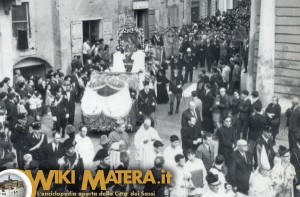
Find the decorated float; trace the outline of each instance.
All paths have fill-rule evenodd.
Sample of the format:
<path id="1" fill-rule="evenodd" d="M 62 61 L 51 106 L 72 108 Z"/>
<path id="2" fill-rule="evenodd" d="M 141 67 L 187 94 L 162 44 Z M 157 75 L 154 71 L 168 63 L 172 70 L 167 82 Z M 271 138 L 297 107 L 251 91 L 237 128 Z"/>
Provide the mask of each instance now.
<path id="1" fill-rule="evenodd" d="M 127 129 L 131 130 L 135 124 L 138 116 L 137 105 L 136 101 L 138 92 L 138 85 L 139 79 L 137 74 L 133 73 L 104 73 L 94 72 L 91 77 L 91 79 L 87 86 L 83 97 L 81 102 L 82 112 L 82 116 L 83 124 L 87 126 L 91 130 L 95 130 L 103 132 L 108 132 L 114 129 L 118 120 L 122 119 L 125 120 Z"/>

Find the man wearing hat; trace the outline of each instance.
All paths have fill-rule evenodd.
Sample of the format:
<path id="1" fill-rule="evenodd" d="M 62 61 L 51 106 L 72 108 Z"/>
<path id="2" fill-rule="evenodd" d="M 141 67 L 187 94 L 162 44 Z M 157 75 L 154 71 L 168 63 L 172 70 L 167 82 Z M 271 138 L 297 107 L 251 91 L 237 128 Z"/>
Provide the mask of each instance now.
<path id="1" fill-rule="evenodd" d="M 138 106 L 139 114 L 142 115 L 151 117 L 152 122 L 154 123 L 155 119 L 156 101 L 156 95 L 154 90 L 149 88 L 149 81 L 145 81 L 144 84 L 144 89 L 140 91 L 138 99 Z"/>
<path id="2" fill-rule="evenodd" d="M 293 183 L 296 176 L 296 172 L 294 167 L 290 162 L 290 158 L 291 158 L 289 149 L 283 146 L 279 146 L 278 152 L 280 157 L 280 161 L 277 162 L 273 168 L 271 172 L 271 178 L 276 192 L 276 196 L 281 197 L 292 197 L 294 196 L 294 192 Z"/>
<path id="3" fill-rule="evenodd" d="M 170 108 L 169 115 L 171 115 L 173 114 L 173 110 L 175 98 L 176 98 L 176 109 L 175 113 L 178 113 L 179 111 L 180 99 L 181 101 L 183 89 L 182 88 L 184 82 L 182 74 L 178 68 L 176 68 L 172 71 L 175 73 L 171 76 L 171 79 L 169 85 L 169 90 L 171 94 L 170 95 Z"/>
<path id="4" fill-rule="evenodd" d="M 193 71 L 195 68 L 195 58 L 192 54 L 192 52 L 191 48 L 189 48 L 187 49 L 187 53 L 184 57 L 184 65 L 183 69 L 185 69 L 185 73 L 184 82 L 187 83 L 188 81 L 188 75 L 190 78 L 190 82 L 194 81 L 193 80 Z"/>
<path id="5" fill-rule="evenodd" d="M 275 153 L 273 146 L 274 146 L 272 138 L 272 131 L 270 127 L 269 126 L 265 126 L 262 134 L 257 140 L 255 143 L 253 151 L 254 161 L 254 168 L 256 169 L 260 165 L 262 146 L 263 148 L 263 145 L 266 150 L 268 159 L 272 169 L 273 165 L 274 167 L 274 159 L 276 154 Z"/>
<path id="6" fill-rule="evenodd" d="M 34 120 L 34 118 L 30 116 L 28 117 L 24 114 L 23 116 L 19 117 L 18 121 L 14 128 L 11 130 L 11 134 L 10 139 L 13 144 L 13 146 L 16 150 L 16 154 L 17 158 L 18 166 L 19 169 L 23 169 L 24 165 L 23 157 L 24 155 L 24 150 L 26 143 L 24 140 L 28 134 L 29 132 L 29 126 Z"/>
<path id="7" fill-rule="evenodd" d="M 55 93 L 55 97 L 53 101 L 51 109 L 52 109 L 52 117 L 55 124 L 55 130 L 62 133 L 62 138 L 66 137 L 65 136 L 65 129 L 69 115 L 69 111 L 66 97 L 63 96 L 61 91 L 60 88 L 56 88 Z"/>
<path id="8" fill-rule="evenodd" d="M 238 140 L 237 145 L 237 149 L 232 155 L 230 163 L 227 177 L 228 181 L 232 186 L 234 191 L 237 192 L 238 197 L 239 196 L 243 196 L 248 195 L 249 185 L 250 176 L 252 171 L 252 160 L 250 152 L 248 150 L 248 145 L 246 141 L 244 140 Z"/>
<path id="9" fill-rule="evenodd" d="M 43 132 L 41 130 L 41 123 L 37 121 L 35 121 L 29 124 L 29 133 L 30 133 L 24 140 L 26 144 L 25 153 L 27 153 L 31 154 L 33 159 L 39 161 L 39 163 L 42 159 L 40 154 L 41 150 L 41 148 L 47 145 L 47 135 Z"/>
<path id="10" fill-rule="evenodd" d="M 68 142 L 64 144 L 64 153 L 62 157 L 58 159 L 58 161 L 59 169 L 64 170 L 75 170 L 75 175 L 76 173 L 75 180 L 75 184 L 69 184 L 67 185 L 67 189 L 68 191 L 79 192 L 81 187 L 81 183 L 83 172 L 84 174 L 84 169 L 82 159 L 79 154 L 76 150 L 75 148 L 76 144 L 76 141 L 68 141 Z"/>

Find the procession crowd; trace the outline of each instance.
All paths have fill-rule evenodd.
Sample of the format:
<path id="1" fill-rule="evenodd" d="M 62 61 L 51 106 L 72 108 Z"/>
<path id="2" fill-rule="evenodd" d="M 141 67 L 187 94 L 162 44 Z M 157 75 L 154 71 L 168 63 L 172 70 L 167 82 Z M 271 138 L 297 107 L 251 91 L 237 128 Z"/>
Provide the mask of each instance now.
<path id="1" fill-rule="evenodd" d="M 149 182 L 144 187 L 145 192 L 156 192 L 156 196 L 172 196 L 176 197 L 199 196 L 207 197 L 222 196 L 264 196 L 268 197 L 283 196 L 298 196 L 300 180 L 300 115 L 299 98 L 293 98 L 291 108 L 285 113 L 287 117 L 286 125 L 289 130 L 289 148 L 280 145 L 277 153 L 274 148 L 281 123 L 281 108 L 278 97 L 274 96 L 269 106 L 262 106 L 259 93 L 255 90 L 241 90 L 240 86 L 242 66 L 247 73 L 248 55 L 248 39 L 237 40 L 235 32 L 242 27 L 247 32 L 249 28 L 250 4 L 243 0 L 236 9 L 222 13 L 218 12 L 215 17 L 207 18 L 180 30 L 180 43 L 179 54 L 165 59 L 161 65 L 156 64 L 150 54 L 139 45 L 131 57 L 133 65 L 130 71 L 138 74 L 142 80 L 137 100 L 139 114 L 143 119 L 134 136 L 134 140 L 130 142 L 125 120 L 117 120 L 115 128 L 107 135 L 100 136 L 100 149 L 95 151 L 91 138 L 87 135 L 88 127 L 83 125 L 77 130 L 74 126 L 76 103 L 80 103 L 83 94 L 93 72 L 129 72 L 124 63 L 126 56 L 120 46 L 116 50 L 110 59 L 109 45 L 104 45 L 102 39 L 91 46 L 89 40 L 85 40 L 83 47 L 83 61 L 75 55 L 71 65 L 71 74 L 67 75 L 60 70 L 47 72 L 46 80 L 38 76 L 26 76 L 17 69 L 12 80 L 6 77 L 0 83 L 0 162 L 1 170 L 9 168 L 28 169 L 35 173 L 39 168 L 47 171 L 57 169 L 65 170 L 69 169 L 76 170 L 76 185 L 52 185 L 52 191 L 80 191 L 83 169 L 103 170 L 107 176 L 109 170 L 134 168 L 129 165 L 131 154 L 135 156 L 138 169 L 152 171 L 156 180 L 161 180 L 161 168 L 173 171 L 172 185 L 155 185 Z M 191 93 L 192 98 L 187 109 L 182 112 L 181 123 L 181 131 L 176 135 L 170 135 L 169 145 L 164 145 L 160 136 L 160 131 L 157 127 L 155 113 L 160 104 L 170 103 L 169 117 L 178 112 L 185 85 L 193 81 L 194 72 L 200 72 L 196 88 Z M 44 115 L 52 116 L 53 124 L 52 139 L 51 143 L 44 131 L 41 121 Z M 137 185 L 110 184 L 106 187 L 113 191 L 137 190 Z M 161 36 L 156 32 L 147 46 L 162 45 Z M 213 140 L 217 141 L 217 153 L 214 145 Z M 132 154 L 131 146 L 136 148 Z M 170 77 L 165 75 L 170 71 Z"/>

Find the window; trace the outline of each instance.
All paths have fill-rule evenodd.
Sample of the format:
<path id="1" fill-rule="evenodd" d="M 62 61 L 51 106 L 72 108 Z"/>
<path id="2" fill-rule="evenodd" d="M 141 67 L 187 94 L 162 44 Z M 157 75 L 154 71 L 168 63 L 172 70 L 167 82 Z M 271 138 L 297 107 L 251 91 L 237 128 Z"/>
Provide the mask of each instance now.
<path id="1" fill-rule="evenodd" d="M 28 8 L 29 8 L 28 4 L 26 1 L 24 4 L 24 1 L 21 5 L 12 7 L 12 25 L 13 35 L 14 37 L 18 37 L 18 30 L 27 30 L 27 33 L 28 37 L 31 37 L 29 12 Z"/>

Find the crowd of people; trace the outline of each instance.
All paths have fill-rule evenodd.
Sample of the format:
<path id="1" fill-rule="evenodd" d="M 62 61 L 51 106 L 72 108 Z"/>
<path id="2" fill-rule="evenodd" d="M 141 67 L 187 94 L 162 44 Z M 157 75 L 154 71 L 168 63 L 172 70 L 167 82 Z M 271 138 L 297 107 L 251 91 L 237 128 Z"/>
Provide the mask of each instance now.
<path id="1" fill-rule="evenodd" d="M 278 97 L 274 96 L 269 106 L 263 106 L 260 100 L 261 95 L 255 90 L 240 90 L 240 83 L 242 66 L 247 73 L 248 39 L 237 41 L 234 31 L 241 28 L 249 31 L 250 4 L 243 0 L 236 9 L 222 13 L 218 12 L 215 17 L 207 18 L 180 30 L 180 42 L 179 55 L 166 60 L 158 67 L 146 54 L 141 45 L 137 46 L 137 51 L 131 57 L 133 64 L 131 72 L 138 73 L 141 80 L 137 101 L 139 116 L 143 117 L 132 142 L 126 130 L 126 121 L 117 119 L 115 128 L 107 135 L 101 135 L 99 150 L 95 150 L 92 139 L 87 135 L 88 127 L 82 124 L 77 130 L 74 126 L 76 105 L 80 102 L 91 75 L 94 71 L 103 72 L 129 72 L 123 61 L 126 55 L 119 46 L 111 59 L 108 45 L 104 45 L 102 38 L 91 47 L 89 39 L 84 41 L 83 48 L 83 61 L 75 55 L 71 65 L 72 74 L 66 75 L 60 70 L 48 72 L 45 80 L 37 76 L 23 76 L 19 69 L 15 70 L 13 81 L 6 77 L 0 83 L 0 162 L 1 170 L 8 168 L 28 169 L 34 172 L 42 168 L 45 172 L 55 169 L 65 170 L 71 169 L 76 171 L 76 185 L 52 185 L 52 191 L 80 191 L 83 169 L 102 170 L 106 176 L 110 170 L 133 168 L 129 165 L 131 156 L 135 154 L 136 168 L 143 170 L 152 170 L 156 180 L 162 179 L 161 168 L 171 170 L 173 174 L 172 184 L 168 185 L 155 185 L 148 181 L 144 187 L 145 192 L 155 191 L 156 196 L 187 197 L 242 196 L 264 196 L 268 197 L 283 196 L 299 196 L 300 174 L 300 115 L 299 98 L 293 98 L 291 107 L 286 113 L 289 132 L 289 149 L 281 145 L 276 153 L 274 148 L 281 124 L 281 108 Z M 164 145 L 157 127 L 155 113 L 160 104 L 170 103 L 169 116 L 178 113 L 185 86 L 188 82 L 193 82 L 193 76 L 196 71 L 200 72 L 196 88 L 191 93 L 191 100 L 187 109 L 182 112 L 181 121 L 181 131 L 176 135 L 170 136 L 168 145 Z M 108 184 L 107 189 L 114 191 L 136 190 L 138 186 L 121 184 Z M 52 116 L 53 124 L 52 134 L 44 132 L 42 121 L 44 115 Z M 160 37 L 156 33 L 151 41 L 153 45 L 161 45 Z M 170 70 L 170 77 L 165 76 Z"/>

